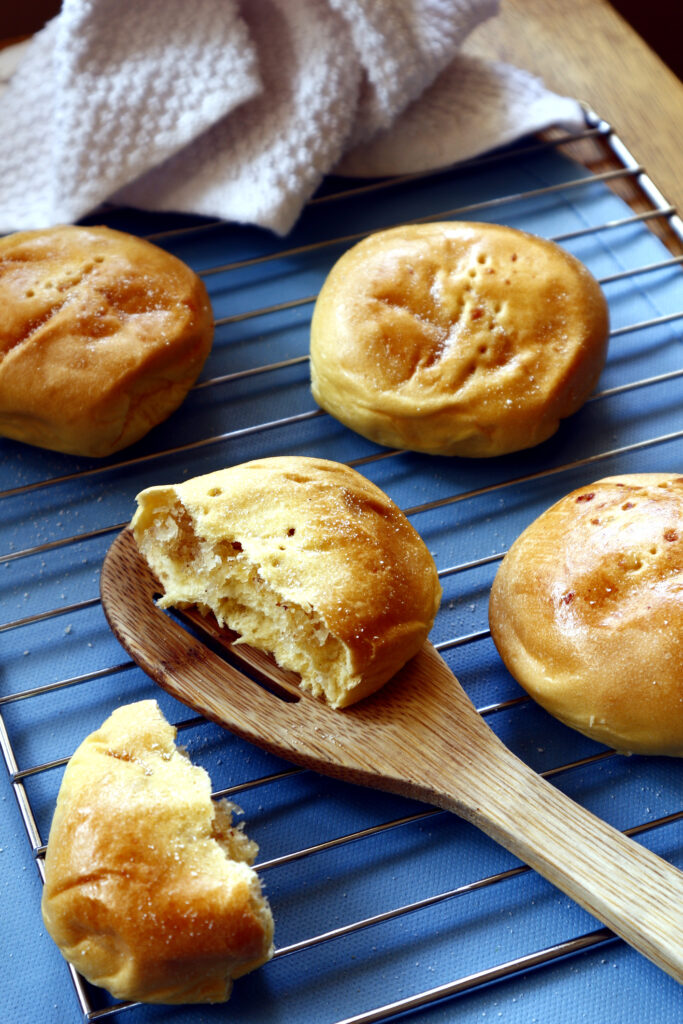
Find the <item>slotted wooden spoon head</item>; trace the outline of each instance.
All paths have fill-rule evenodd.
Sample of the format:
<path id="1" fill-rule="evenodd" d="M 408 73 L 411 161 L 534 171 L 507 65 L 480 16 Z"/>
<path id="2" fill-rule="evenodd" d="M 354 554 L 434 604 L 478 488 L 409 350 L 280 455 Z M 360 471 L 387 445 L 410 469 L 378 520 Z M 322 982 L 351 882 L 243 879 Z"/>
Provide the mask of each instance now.
<path id="1" fill-rule="evenodd" d="M 445 758 L 469 771 L 472 742 L 497 742 L 444 662 L 429 643 L 382 691 L 343 711 L 335 711 L 297 686 L 298 676 L 279 667 L 270 656 L 237 641 L 236 634 L 218 626 L 215 619 L 190 608 L 181 616 L 190 628 L 157 607 L 155 599 L 162 592 L 159 584 L 140 554 L 131 531 L 126 529 L 114 542 L 105 559 L 101 579 L 102 606 L 115 635 L 137 663 L 166 691 L 201 714 L 276 755 L 325 773 L 426 800 L 435 799 L 429 768 L 438 769 Z"/>
<path id="2" fill-rule="evenodd" d="M 101 580 L 103 608 L 115 635 L 138 664 L 171 695 L 236 734 L 288 760 L 340 778 L 430 802 L 464 816 L 551 881 L 664 970 L 683 982 L 683 874 L 565 797 L 515 757 L 483 721 L 438 653 L 428 644 L 383 689 L 353 707 L 336 712 L 298 689 L 294 675 L 282 671 L 266 656 L 234 641 L 234 635 L 195 613 L 188 617 L 203 636 L 197 636 L 155 605 L 160 587 L 138 550 L 132 533 L 126 529 L 114 542 L 104 562 Z M 235 658 L 268 683 L 268 690 L 230 663 Z"/>

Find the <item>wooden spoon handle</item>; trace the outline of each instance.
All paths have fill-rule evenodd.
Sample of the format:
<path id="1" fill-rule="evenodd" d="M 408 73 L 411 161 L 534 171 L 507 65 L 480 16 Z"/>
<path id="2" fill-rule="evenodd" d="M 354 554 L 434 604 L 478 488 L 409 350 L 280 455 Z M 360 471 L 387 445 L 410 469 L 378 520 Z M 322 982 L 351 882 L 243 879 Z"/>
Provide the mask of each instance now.
<path id="1" fill-rule="evenodd" d="M 441 806 L 466 818 L 544 876 L 667 972 L 683 982 L 683 873 L 582 809 L 538 776 L 506 748 L 485 723 L 437 652 L 428 643 L 384 690 L 344 712 L 333 711 L 312 698 L 291 703 L 270 695 L 177 625 L 153 604 L 158 587 L 127 530 L 113 544 L 102 568 L 102 604 L 114 632 L 134 659 L 164 688 L 191 707 L 281 757 L 349 781 L 373 786 Z M 285 673 L 258 655 L 249 662 L 291 696 L 299 693 Z"/>
<path id="2" fill-rule="evenodd" d="M 461 799 L 446 792 L 434 796 L 439 805 L 464 816 L 546 878 L 679 982 L 683 982 L 683 872 L 582 808 L 527 767 L 502 745 L 497 757 L 489 762 L 489 778 L 479 779 L 465 808 Z"/>

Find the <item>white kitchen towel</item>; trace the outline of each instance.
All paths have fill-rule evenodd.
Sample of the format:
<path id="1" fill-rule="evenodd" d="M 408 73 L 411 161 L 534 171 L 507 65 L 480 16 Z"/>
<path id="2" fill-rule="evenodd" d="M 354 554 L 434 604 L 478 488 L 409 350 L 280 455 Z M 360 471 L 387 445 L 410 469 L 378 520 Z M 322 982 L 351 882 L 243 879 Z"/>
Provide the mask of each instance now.
<path id="1" fill-rule="evenodd" d="M 540 82 L 518 69 L 477 60 L 460 53 L 463 42 L 475 26 L 497 12 L 498 0 L 192 0 L 65 0 L 60 14 L 33 39 L 0 99 L 0 230 L 9 231 L 75 221 L 109 200 L 146 209 L 199 213 L 287 232 L 324 175 L 335 167 L 347 174 L 374 175 L 428 169 L 468 157 L 553 123 L 580 124 L 583 118 L 578 103 L 546 91 Z"/>
<path id="2" fill-rule="evenodd" d="M 379 132 L 369 141 L 348 151 L 335 169 L 336 173 L 360 177 L 372 177 L 423 172 L 458 162 L 552 125 L 561 125 L 573 131 L 585 127 L 585 116 L 578 101 L 548 91 L 540 79 L 517 67 L 461 53 L 437 78 L 387 129 Z"/>

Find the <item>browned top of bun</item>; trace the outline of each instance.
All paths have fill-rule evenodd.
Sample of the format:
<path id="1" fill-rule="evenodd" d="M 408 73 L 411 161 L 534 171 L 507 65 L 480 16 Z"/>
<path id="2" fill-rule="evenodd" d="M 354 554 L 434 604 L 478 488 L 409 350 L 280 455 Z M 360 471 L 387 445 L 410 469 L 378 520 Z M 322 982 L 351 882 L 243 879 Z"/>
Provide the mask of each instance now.
<path id="1" fill-rule="evenodd" d="M 683 755 L 683 475 L 654 473 L 609 477 L 572 492 L 539 517 L 517 538 L 500 566 L 491 592 L 490 619 L 493 638 L 508 669 L 539 703 L 569 725 L 617 749 L 630 752 Z"/>
<path id="2" fill-rule="evenodd" d="M 251 864 L 258 847 L 231 824 L 230 810 L 212 800 L 209 776 L 174 746 L 175 730 L 162 716 L 155 701 L 148 700 L 118 708 L 97 731 L 88 736 L 70 759 L 61 785 L 46 854 L 42 910 L 45 926 L 67 960 L 90 981 L 109 990 L 116 998 L 166 1003 L 223 1001 L 229 996 L 233 979 L 265 961 L 272 954 L 272 917 Z"/>
<path id="3" fill-rule="evenodd" d="M 40 231 L 20 232 L 0 239 L 0 433 L 20 441 L 74 454 L 102 456 L 129 445 L 170 414 L 180 404 L 198 374 L 210 350 L 213 334 L 212 312 L 205 287 L 195 273 L 177 258 L 142 239 L 103 227 L 62 226 Z"/>
<path id="4" fill-rule="evenodd" d="M 554 433 L 560 420 L 577 410 L 593 389 L 604 363 L 608 334 L 608 308 L 597 281 L 576 258 L 552 242 L 501 225 L 450 222 L 406 226 L 378 232 L 348 250 L 333 267 L 319 295 L 312 320 L 311 347 L 312 391 L 319 404 L 351 428 L 381 444 L 446 455 L 491 456 L 537 444 Z"/>

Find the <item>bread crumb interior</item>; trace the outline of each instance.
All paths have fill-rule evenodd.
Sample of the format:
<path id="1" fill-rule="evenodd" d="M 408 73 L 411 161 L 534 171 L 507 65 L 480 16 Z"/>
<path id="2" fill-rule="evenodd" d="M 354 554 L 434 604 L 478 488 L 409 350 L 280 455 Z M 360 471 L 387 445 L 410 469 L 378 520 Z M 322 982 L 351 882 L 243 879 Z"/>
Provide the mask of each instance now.
<path id="1" fill-rule="evenodd" d="M 212 837 L 223 851 L 229 861 L 242 862 L 252 866 L 258 853 L 258 844 L 247 836 L 243 829 L 241 824 L 236 825 L 233 821 L 233 812 L 238 812 L 239 808 L 229 800 L 219 800 L 213 804 L 214 814 L 212 829 Z"/>
<path id="2" fill-rule="evenodd" d="M 175 503 L 156 510 L 152 521 L 139 539 L 140 549 L 162 584 L 165 592 L 158 602 L 162 608 L 196 605 L 202 613 L 213 612 L 217 620 L 239 634 L 242 641 L 272 654 L 280 666 L 300 674 L 302 686 L 317 697 L 324 697 L 333 707 L 338 705 L 346 691 L 357 684 L 359 676 L 352 674 L 348 649 L 329 629 L 320 615 L 285 598 L 264 579 L 260 565 L 249 560 L 238 540 L 210 541 L 196 535 L 191 515 L 177 498 Z"/>

